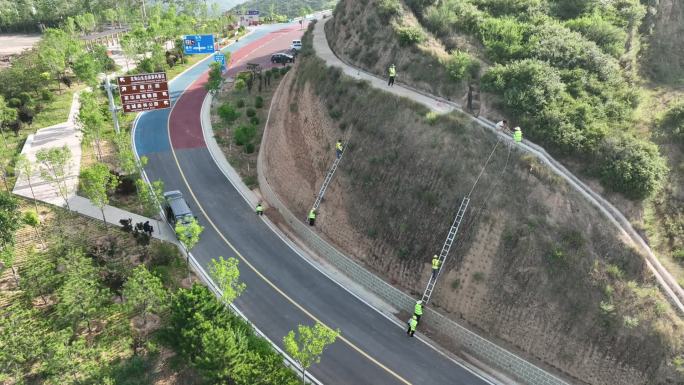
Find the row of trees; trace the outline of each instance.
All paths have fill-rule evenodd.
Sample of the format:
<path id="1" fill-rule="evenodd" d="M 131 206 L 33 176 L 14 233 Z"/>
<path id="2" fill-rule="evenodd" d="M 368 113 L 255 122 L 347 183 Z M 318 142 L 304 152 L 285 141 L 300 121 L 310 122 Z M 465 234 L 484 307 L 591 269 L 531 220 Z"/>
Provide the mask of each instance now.
<path id="1" fill-rule="evenodd" d="M 21 1 L 1 0 L 0 8 L 0 32 L 15 31 L 39 31 L 41 27 L 56 27 L 71 17 L 76 27 L 86 32 L 95 28 L 91 26 L 105 22 L 111 25 L 132 24 L 138 22 L 145 22 L 149 15 L 151 1 L 129 0 L 120 1 L 114 0 L 25 0 Z M 173 7 L 186 14 L 198 19 L 207 18 L 220 12 L 217 4 L 208 5 L 204 0 L 165 0 L 164 4 Z"/>

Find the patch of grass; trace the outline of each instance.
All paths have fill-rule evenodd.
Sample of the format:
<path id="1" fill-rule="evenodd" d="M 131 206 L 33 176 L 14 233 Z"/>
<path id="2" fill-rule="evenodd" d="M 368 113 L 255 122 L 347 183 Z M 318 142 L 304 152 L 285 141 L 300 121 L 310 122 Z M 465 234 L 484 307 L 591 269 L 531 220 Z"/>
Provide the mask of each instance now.
<path id="1" fill-rule="evenodd" d="M 473 273 L 473 278 L 476 282 L 480 283 L 484 281 L 485 277 L 485 274 L 482 272 L 478 272 L 480 271 Z"/>
<path id="2" fill-rule="evenodd" d="M 44 109 L 35 115 L 31 128 L 36 129 L 47 127 L 67 121 L 71 107 L 74 93 L 85 88 L 85 85 L 79 84 L 74 84 L 72 87 L 58 95 L 56 95 L 52 101 L 45 104 Z"/>
<path id="3" fill-rule="evenodd" d="M 606 273 L 615 279 L 622 279 L 624 276 L 624 272 L 616 265 L 612 264 L 608 264 L 606 267 Z"/>
<path id="4" fill-rule="evenodd" d="M 451 287 L 453 290 L 457 290 L 460 286 L 460 282 L 461 283 L 459 279 L 454 279 L 451 283 Z"/>
<path id="5" fill-rule="evenodd" d="M 631 329 L 636 328 L 639 324 L 639 320 L 637 317 L 631 316 L 624 316 L 623 319 L 623 323 L 626 328 Z"/>
<path id="6" fill-rule="evenodd" d="M 248 176 L 243 177 L 243 181 L 247 186 L 248 188 L 252 189 L 256 187 L 258 187 L 258 179 L 256 176 L 252 175 L 248 175 Z"/>

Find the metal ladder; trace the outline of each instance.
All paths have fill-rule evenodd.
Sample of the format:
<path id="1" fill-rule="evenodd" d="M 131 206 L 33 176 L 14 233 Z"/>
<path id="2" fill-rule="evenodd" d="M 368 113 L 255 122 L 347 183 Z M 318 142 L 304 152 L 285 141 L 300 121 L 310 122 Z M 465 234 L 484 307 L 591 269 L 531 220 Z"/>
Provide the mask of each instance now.
<path id="1" fill-rule="evenodd" d="M 339 158 L 335 157 L 335 159 L 330 169 L 329 169 L 323 184 L 320 189 L 316 199 L 312 208 L 312 210 L 317 210 L 319 207 L 325 193 L 330 183 L 346 150 L 348 143 L 348 139 L 344 144 L 343 150 Z"/>
<path id="2" fill-rule="evenodd" d="M 467 209 L 470 200 L 469 195 L 463 198 L 453 223 L 450 228 L 446 239 L 439 255 L 440 267 L 434 278 L 431 273 L 429 281 L 422 297 L 423 304 L 426 305 L 429 301 L 439 275 L 447 257 L 450 249 L 456 237 L 459 227 Z"/>

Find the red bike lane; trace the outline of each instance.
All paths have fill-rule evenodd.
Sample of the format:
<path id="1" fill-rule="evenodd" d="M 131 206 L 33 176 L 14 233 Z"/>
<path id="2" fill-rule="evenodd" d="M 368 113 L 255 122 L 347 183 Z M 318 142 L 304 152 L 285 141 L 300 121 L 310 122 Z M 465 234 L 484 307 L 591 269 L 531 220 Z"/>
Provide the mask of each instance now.
<path id="1" fill-rule="evenodd" d="M 205 86 L 208 80 L 208 70 L 200 76 L 184 91 L 175 104 L 169 116 L 169 128 L 171 143 L 174 149 L 184 149 L 206 147 L 201 126 L 201 108 L 207 93 Z M 224 77 L 231 77 L 246 68 L 247 63 L 259 63 L 264 70 L 273 67 L 270 58 L 273 53 L 282 52 L 289 49 L 292 40 L 301 38 L 305 30 L 295 26 L 275 31 L 239 49 L 231 54 L 228 70 L 224 73 Z"/>

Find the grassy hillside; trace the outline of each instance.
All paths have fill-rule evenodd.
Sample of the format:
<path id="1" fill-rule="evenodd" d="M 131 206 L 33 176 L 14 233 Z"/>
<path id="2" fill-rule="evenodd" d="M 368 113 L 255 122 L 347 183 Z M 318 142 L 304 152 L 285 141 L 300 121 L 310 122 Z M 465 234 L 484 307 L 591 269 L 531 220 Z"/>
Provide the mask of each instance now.
<path id="1" fill-rule="evenodd" d="M 343 1 L 334 10 L 334 17 L 326 26 L 327 39 L 338 56 L 355 65 L 384 76 L 390 63 L 398 64 L 398 82 L 464 103 L 468 83 L 481 90 L 479 113 L 493 120 L 504 118 L 521 127 L 526 137 L 540 144 L 619 208 L 642 233 L 680 283 L 684 286 L 684 249 L 681 240 L 684 235 L 681 213 L 684 206 L 682 148 L 670 133 L 663 134 L 659 122 L 665 111 L 684 99 L 684 89 L 675 82 L 680 70 L 683 35 L 681 2 L 668 0 L 639 2 L 635 0 L 613 1 L 578 0 L 570 2 L 551 0 L 447 0 L 436 3 L 416 0 L 383 0 Z M 641 74 L 659 72 L 672 75 L 662 80 L 671 82 L 670 86 L 652 87 Z"/>
<path id="2" fill-rule="evenodd" d="M 415 295 L 422 291 L 430 271 L 429 258 L 439 250 L 462 196 L 467 194 L 491 150 L 495 149 L 489 165 L 473 192 L 471 205 L 443 276 L 437 286 L 433 305 L 440 311 L 530 357 L 537 358 L 583 384 L 662 384 L 684 382 L 684 324 L 665 300 L 639 254 L 591 204 L 536 160 L 497 140 L 493 134 L 457 115 L 435 116 L 419 106 L 344 77 L 338 70 L 328 69 L 306 47 L 287 85 L 288 95 L 276 107 L 266 152 L 267 179 L 290 208 L 304 217 L 332 159 L 335 139 L 350 137 L 349 148 L 322 205 L 315 230 L 389 282 Z"/>
<path id="3" fill-rule="evenodd" d="M 291 0 L 287 1 L 269 0 L 248 0 L 239 5 L 235 6 L 232 10 L 259 10 L 262 16 L 269 17 L 273 15 L 284 15 L 288 18 L 300 17 L 303 9 L 307 13 L 333 8 L 338 0 Z"/>

